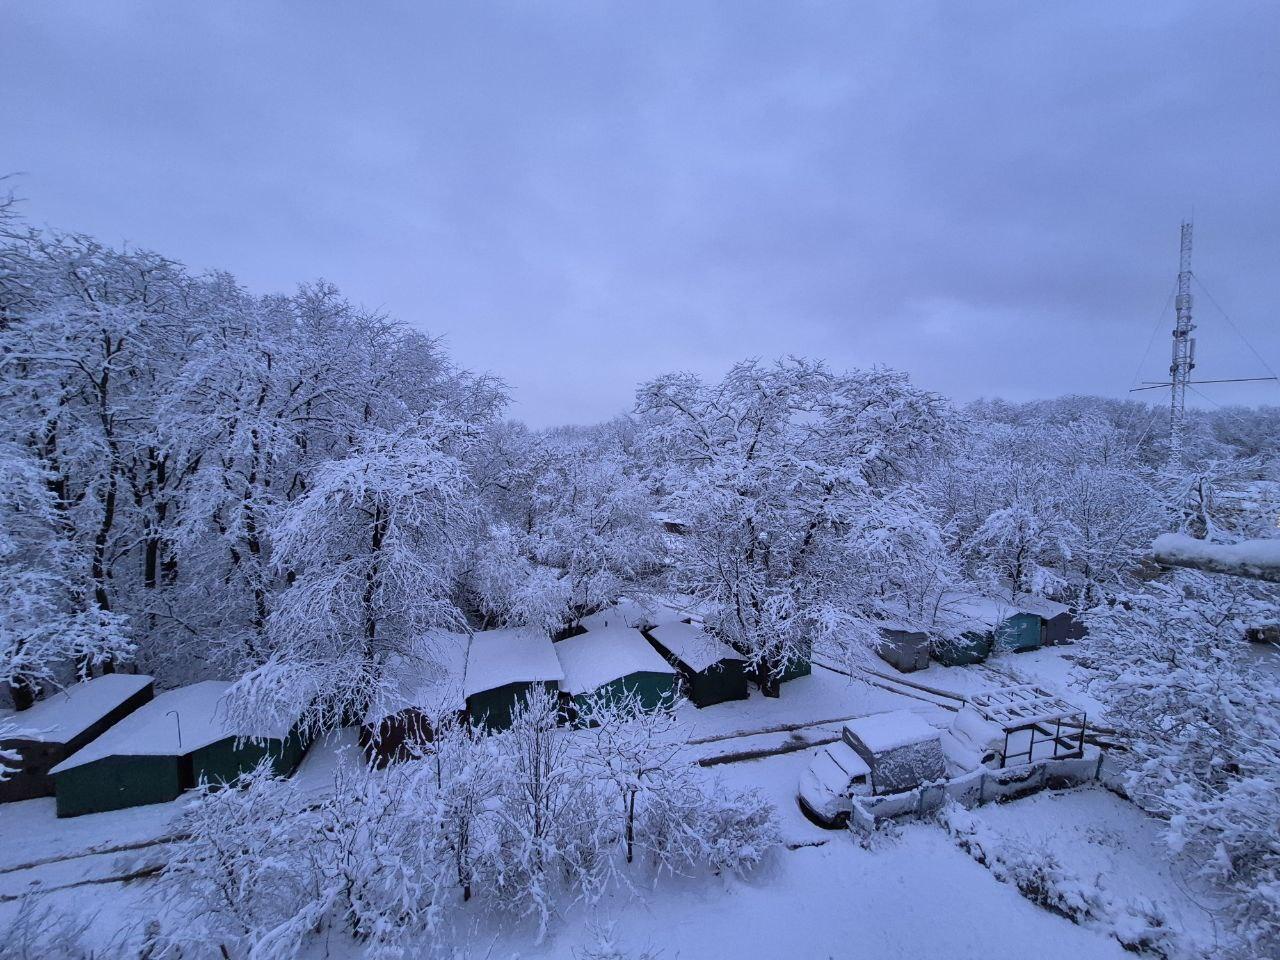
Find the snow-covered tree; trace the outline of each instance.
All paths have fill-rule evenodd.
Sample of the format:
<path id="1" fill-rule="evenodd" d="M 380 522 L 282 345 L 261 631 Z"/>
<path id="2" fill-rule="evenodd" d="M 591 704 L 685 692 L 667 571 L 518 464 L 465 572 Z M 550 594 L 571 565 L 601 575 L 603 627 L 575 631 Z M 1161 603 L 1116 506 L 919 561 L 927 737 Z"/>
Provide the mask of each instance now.
<path id="1" fill-rule="evenodd" d="M 1241 634 L 1259 602 L 1247 582 L 1179 572 L 1170 584 L 1155 584 L 1091 615 L 1087 658 L 1112 723 L 1132 736 L 1127 778 L 1129 790 L 1139 804 L 1167 818 L 1170 851 L 1185 854 L 1202 875 L 1229 891 L 1238 953 L 1242 956 L 1265 956 L 1280 948 L 1280 789 L 1280 692 L 1272 676 L 1245 659 Z"/>
<path id="2" fill-rule="evenodd" d="M 499 903 L 514 914 L 536 917 L 539 942 L 545 937 L 557 900 L 564 896 L 591 901 L 602 893 L 611 867 L 609 852 L 616 843 L 603 786 L 589 775 L 558 724 L 559 707 L 554 696 L 535 690 L 514 711 L 511 727 L 496 740 L 503 771 L 495 843 L 491 846 L 487 873 L 492 877 Z"/>
<path id="3" fill-rule="evenodd" d="M 761 677 L 766 694 L 778 695 L 778 680 L 793 660 L 807 657 L 814 643 L 848 635 L 848 617 L 858 600 L 848 594 L 849 578 L 829 579 L 846 544 L 841 534 L 871 511 L 901 481 L 912 458 L 930 450 L 945 429 L 944 406 L 937 397 L 912 387 L 904 375 L 883 369 L 836 375 L 813 361 L 789 360 L 770 365 L 751 361 L 735 365 L 721 383 L 709 384 L 690 374 L 671 374 L 640 387 L 637 402 L 647 454 L 660 472 L 657 477 L 671 511 L 687 519 L 690 528 L 674 579 L 676 587 L 695 596 L 707 609 L 706 625 L 745 653 Z"/>
<path id="4" fill-rule="evenodd" d="M 616 430 L 561 430 L 535 434 L 507 429 L 502 436 L 500 462 L 492 463 L 489 490 L 495 512 L 488 537 L 478 545 L 473 585 L 481 607 L 496 623 L 536 625 L 554 633 L 615 600 L 622 592 L 650 584 L 659 570 L 662 552 L 660 529 L 650 515 L 655 505 L 645 484 L 622 449 Z"/>
<path id="5" fill-rule="evenodd" d="M 295 721 L 301 708 L 306 724 L 320 730 L 362 713 L 382 685 L 385 665 L 392 655 L 419 656 L 418 639 L 431 628 L 465 628 L 465 622 L 454 602 L 456 575 L 474 535 L 478 508 L 462 461 L 450 450 L 464 439 L 466 425 L 425 419 L 414 428 L 395 432 L 367 431 L 349 456 L 327 462 L 316 469 L 308 489 L 283 512 L 273 532 L 274 560 L 289 586 L 278 596 L 269 626 L 271 656 L 239 683 L 237 709 Z"/>
<path id="6" fill-rule="evenodd" d="M 15 446 L 0 442 L 0 486 L 7 494 L 0 506 L 0 683 L 8 688 L 13 705 L 20 710 L 30 707 L 44 686 L 56 686 L 80 672 L 126 660 L 133 652 L 124 617 L 84 600 L 77 588 L 74 570 L 69 567 L 66 544 L 54 531 L 59 519 L 49 477 L 35 460 Z"/>
<path id="7" fill-rule="evenodd" d="M 634 860 L 637 811 L 643 809 L 650 797 L 671 791 L 673 777 L 679 777 L 682 764 L 679 758 L 683 745 L 674 703 L 655 710 L 647 710 L 636 693 L 619 697 L 597 696 L 589 699 L 579 718 L 590 729 L 582 757 L 599 778 L 611 785 L 616 792 L 618 818 L 621 823 L 628 864 Z"/>

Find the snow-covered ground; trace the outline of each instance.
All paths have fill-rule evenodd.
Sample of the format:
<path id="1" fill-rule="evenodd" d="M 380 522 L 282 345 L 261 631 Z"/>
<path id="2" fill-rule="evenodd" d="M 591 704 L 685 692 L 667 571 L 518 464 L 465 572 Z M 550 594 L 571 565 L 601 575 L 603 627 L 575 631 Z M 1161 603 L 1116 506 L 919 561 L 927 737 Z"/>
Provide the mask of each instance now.
<path id="1" fill-rule="evenodd" d="M 499 931 L 484 923 L 458 933 L 460 957 L 578 957 L 606 928 L 628 956 L 692 957 L 1010 957 L 1031 954 L 1041 958 L 1122 957 L 1125 951 L 1103 930 L 1081 927 L 1032 904 L 970 857 L 936 823 L 905 824 L 899 838 L 865 849 L 847 832 L 822 830 L 805 819 L 795 801 L 796 783 L 820 744 L 838 736 L 843 719 L 889 710 L 910 710 L 935 725 L 946 725 L 952 715 L 938 706 L 817 667 L 812 675 L 786 684 L 779 700 L 760 696 L 699 710 L 683 705 L 680 729 L 694 758 L 722 761 L 703 767 L 703 774 L 736 788 L 756 788 L 776 806 L 784 843 L 770 863 L 747 880 L 665 880 L 614 891 L 592 912 L 569 910 L 544 944 L 533 946 L 532 932 L 521 925 Z M 128 882 L 89 883 L 163 864 L 166 838 L 184 801 L 57 821 L 51 798 L 0 806 L 0 926 L 25 902 L 94 914 L 93 938 L 109 955 L 117 930 L 136 934 L 164 908 L 152 896 L 157 886 L 145 877 Z M 1133 890 L 1165 903 L 1198 943 L 1213 935 L 1199 908 L 1180 891 L 1178 873 L 1157 845 L 1153 821 L 1103 790 L 1080 790 L 983 808 L 974 814 L 995 833 L 1059 853 L 1082 876 L 1102 875 L 1115 893 Z M 988 666 L 927 670 L 907 678 L 953 691 L 988 689 L 1011 679 L 1036 680 L 1085 705 L 1074 685 L 1069 647 L 998 658 Z M 345 731 L 314 745 L 295 777 L 307 790 L 329 790 L 336 767 L 361 763 L 353 731 Z"/>
<path id="2" fill-rule="evenodd" d="M 828 844 L 781 852 L 770 865 L 746 881 L 664 883 L 659 889 L 620 893 L 605 900 L 589 918 L 580 914 L 568 916 L 549 942 L 534 949 L 512 937 L 487 942 L 468 956 L 518 956 L 570 960 L 592 943 L 592 922 L 612 927 L 616 945 L 630 957 L 653 956 L 664 960 L 759 957 L 931 960 L 941 957 L 969 960 L 1035 956 L 1039 960 L 1129 957 L 1114 941 L 1035 907 L 956 848 L 938 828 L 919 824 L 906 826 L 896 843 L 871 851 L 861 849 L 848 833 L 833 833 Z"/>
<path id="3" fill-rule="evenodd" d="M 1183 947 L 1214 955 L 1217 937 L 1212 916 L 1206 906 L 1213 904 L 1213 894 L 1194 878 L 1194 866 L 1175 857 L 1158 835 L 1158 823 L 1129 803 L 1099 786 L 1036 794 L 1011 803 L 991 804 L 969 812 L 981 826 L 980 838 L 990 854 L 992 848 L 1009 847 L 1050 855 L 1087 889 L 1119 904 L 1152 910 L 1162 917 Z"/>

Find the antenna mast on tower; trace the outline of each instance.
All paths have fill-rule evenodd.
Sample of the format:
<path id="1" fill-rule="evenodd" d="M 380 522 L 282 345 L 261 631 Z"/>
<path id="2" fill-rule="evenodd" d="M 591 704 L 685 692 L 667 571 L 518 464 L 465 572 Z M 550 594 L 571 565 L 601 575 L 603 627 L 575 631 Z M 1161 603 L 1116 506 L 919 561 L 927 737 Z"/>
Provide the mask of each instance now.
<path id="1" fill-rule="evenodd" d="M 1195 368 L 1196 340 L 1190 335 L 1196 328 L 1192 319 L 1191 262 L 1193 223 L 1185 220 L 1181 225 L 1180 262 L 1175 303 L 1176 321 L 1173 331 L 1172 360 L 1169 368 L 1170 378 L 1168 382 L 1147 382 L 1131 388 L 1130 392 L 1170 388 L 1170 434 L 1169 467 L 1176 472 L 1181 467 L 1186 391 L 1191 384 L 1213 384 L 1270 381 L 1280 381 L 1275 374 L 1263 377 L 1239 377 L 1191 381 L 1191 372 Z M 1270 367 L 1257 351 L 1253 350 L 1259 361 L 1271 372 Z M 1210 302 L 1217 305 L 1210 294 Z"/>
<path id="2" fill-rule="evenodd" d="M 1171 411 L 1170 464 L 1175 467 L 1180 466 L 1186 387 L 1195 364 L 1195 338 L 1189 336 L 1196 327 L 1192 320 L 1191 263 L 1193 224 L 1185 220 L 1181 225 L 1180 262 L 1175 303 L 1176 323 L 1173 333 L 1172 360 L 1170 367 Z"/>

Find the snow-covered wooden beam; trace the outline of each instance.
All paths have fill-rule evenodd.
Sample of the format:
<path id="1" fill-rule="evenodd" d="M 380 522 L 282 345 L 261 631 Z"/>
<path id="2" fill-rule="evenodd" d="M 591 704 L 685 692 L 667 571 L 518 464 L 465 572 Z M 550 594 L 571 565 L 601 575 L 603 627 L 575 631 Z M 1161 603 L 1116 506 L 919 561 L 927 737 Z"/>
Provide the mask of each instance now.
<path id="1" fill-rule="evenodd" d="M 1164 534 L 1153 542 L 1154 559 L 1160 564 L 1191 568 L 1209 572 L 1244 577 L 1276 583 L 1280 583 L 1280 539 L 1248 540 L 1233 544 L 1211 543 L 1180 534 Z"/>

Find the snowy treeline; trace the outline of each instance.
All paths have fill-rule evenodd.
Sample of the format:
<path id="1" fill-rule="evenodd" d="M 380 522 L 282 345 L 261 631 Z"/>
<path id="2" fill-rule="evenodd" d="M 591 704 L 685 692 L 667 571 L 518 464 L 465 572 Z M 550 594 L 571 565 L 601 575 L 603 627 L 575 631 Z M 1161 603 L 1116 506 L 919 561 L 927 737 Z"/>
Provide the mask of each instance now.
<path id="1" fill-rule="evenodd" d="M 677 373 L 639 386 L 634 414 L 597 427 L 535 432 L 502 419 L 503 385 L 454 366 L 438 341 L 355 307 L 324 282 L 287 296 L 251 296 L 225 274 L 196 275 L 154 253 L 108 248 L 87 237 L 23 229 L 11 221 L 0 254 L 0 472 L 9 495 L 0 506 L 1 679 L 20 708 L 51 684 L 130 661 L 170 684 L 207 676 L 240 677 L 253 704 L 306 705 L 320 726 L 368 700 L 392 654 L 430 655 L 421 640 L 430 628 L 464 629 L 518 623 L 559 631 L 624 593 L 666 588 L 696 596 L 713 630 L 751 655 L 769 688 L 788 661 L 817 642 L 855 655 L 874 639 L 868 624 L 881 616 L 929 623 L 944 591 L 953 588 L 1051 593 L 1085 606 L 1123 590 L 1154 533 L 1209 524 L 1213 483 L 1262 468 L 1280 419 L 1263 411 L 1200 418 L 1190 445 L 1201 471 L 1172 479 L 1159 474 L 1159 409 L 1082 397 L 1020 406 L 984 402 L 959 411 L 890 370 L 835 373 L 812 361 L 742 362 L 716 383 Z M 685 519 L 689 536 L 663 539 L 655 509 Z"/>

